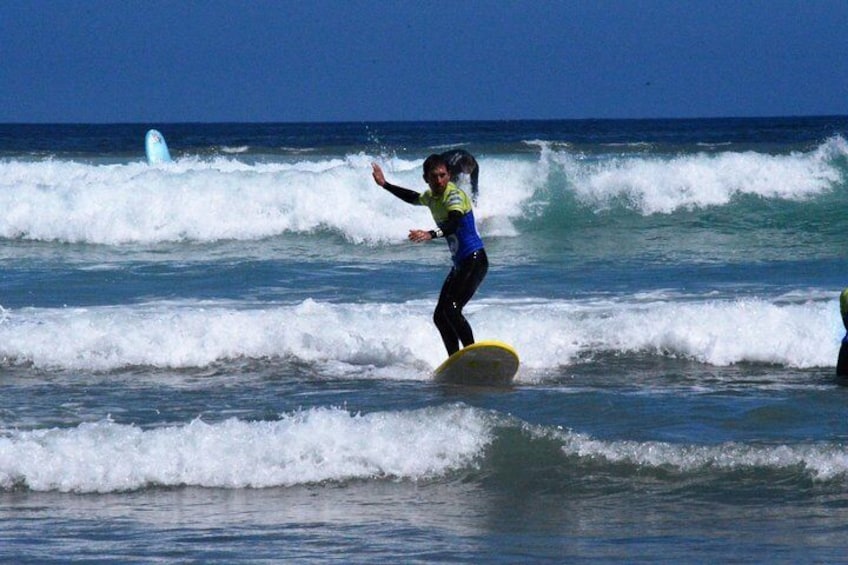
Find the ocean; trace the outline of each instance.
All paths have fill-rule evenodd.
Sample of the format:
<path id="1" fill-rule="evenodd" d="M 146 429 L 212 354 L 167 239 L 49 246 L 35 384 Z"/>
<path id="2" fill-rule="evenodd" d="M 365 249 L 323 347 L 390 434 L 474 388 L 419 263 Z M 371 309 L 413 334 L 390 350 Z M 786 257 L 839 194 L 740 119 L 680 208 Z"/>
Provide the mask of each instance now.
<path id="1" fill-rule="evenodd" d="M 746 119 L 263 124 L 0 125 L 0 561 L 14 563 L 293 562 L 516 563 L 573 562 L 843 562 L 848 525 L 848 389 L 834 374 L 843 334 L 837 296 L 848 283 L 848 117 Z M 475 212 L 491 263 L 487 277 L 465 310 L 477 338 L 503 340 L 517 349 L 522 363 L 512 388 L 461 387 L 435 383 L 430 376 L 446 354 L 430 316 L 451 261 L 444 241 L 410 244 L 408 229 L 434 227 L 427 208 L 406 205 L 372 182 L 371 162 L 380 163 L 392 183 L 423 191 L 421 164 L 428 154 L 457 147 L 473 152 L 480 164 L 480 196 Z M 152 127 L 165 134 L 174 162 L 150 166 L 144 158 L 144 135 Z"/>

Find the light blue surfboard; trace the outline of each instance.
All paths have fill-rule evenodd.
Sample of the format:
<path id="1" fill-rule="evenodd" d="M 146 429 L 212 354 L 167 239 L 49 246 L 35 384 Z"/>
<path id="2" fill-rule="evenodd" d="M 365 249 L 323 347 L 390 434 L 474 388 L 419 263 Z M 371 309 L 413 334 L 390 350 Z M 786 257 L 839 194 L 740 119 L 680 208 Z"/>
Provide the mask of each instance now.
<path id="1" fill-rule="evenodd" d="M 145 139 L 145 146 L 148 163 L 152 165 L 155 164 L 168 162 L 172 161 L 164 136 L 158 130 L 152 129 L 147 132 Z"/>

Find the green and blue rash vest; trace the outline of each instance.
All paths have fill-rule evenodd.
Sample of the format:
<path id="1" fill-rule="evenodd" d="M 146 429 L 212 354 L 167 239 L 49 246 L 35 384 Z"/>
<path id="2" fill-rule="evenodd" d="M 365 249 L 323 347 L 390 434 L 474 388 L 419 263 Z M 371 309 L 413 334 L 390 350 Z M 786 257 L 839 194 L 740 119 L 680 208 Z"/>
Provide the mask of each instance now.
<path id="1" fill-rule="evenodd" d="M 467 194 L 451 182 L 446 187 L 443 193 L 439 196 L 434 195 L 429 189 L 419 196 L 418 204 L 427 206 L 430 210 L 434 220 L 445 236 L 455 265 L 474 252 L 484 247 L 483 243 L 476 228 L 476 224 L 470 199 Z M 455 211 L 461 214 L 454 231 L 449 219 L 450 213 Z"/>
<path id="2" fill-rule="evenodd" d="M 465 192 L 458 188 L 454 183 L 450 182 L 441 195 L 434 195 L 430 189 L 421 193 L 386 183 L 383 188 L 410 204 L 427 206 L 430 210 L 434 220 L 446 239 L 451 253 L 454 265 L 458 266 L 461 261 L 484 246 L 477 230 L 471 201 Z"/>

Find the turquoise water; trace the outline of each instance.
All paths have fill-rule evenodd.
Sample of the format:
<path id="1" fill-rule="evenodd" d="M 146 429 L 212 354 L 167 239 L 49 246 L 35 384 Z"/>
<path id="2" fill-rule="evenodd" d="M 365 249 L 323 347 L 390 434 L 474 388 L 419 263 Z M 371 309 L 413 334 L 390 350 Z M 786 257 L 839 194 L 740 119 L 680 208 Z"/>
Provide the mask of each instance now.
<path id="1" fill-rule="evenodd" d="M 846 285 L 848 117 L 750 120 L 57 126 L 0 125 L 0 555 L 17 563 L 97 558 L 106 562 L 280 560 L 527 562 L 555 560 L 840 561 L 847 515 L 846 390 L 833 376 L 842 328 L 837 296 Z M 436 385 L 429 376 L 445 355 L 430 316 L 450 259 L 442 241 L 416 246 L 405 241 L 407 229 L 432 225 L 427 210 L 405 205 L 372 183 L 369 163 L 380 162 L 392 182 L 422 190 L 420 166 L 427 153 L 459 145 L 475 153 L 481 165 L 478 219 L 492 267 L 466 312 L 479 339 L 500 339 L 516 346 L 523 363 L 512 389 L 474 389 Z M 165 134 L 175 162 L 151 168 L 143 158 L 143 134 L 151 126 Z"/>

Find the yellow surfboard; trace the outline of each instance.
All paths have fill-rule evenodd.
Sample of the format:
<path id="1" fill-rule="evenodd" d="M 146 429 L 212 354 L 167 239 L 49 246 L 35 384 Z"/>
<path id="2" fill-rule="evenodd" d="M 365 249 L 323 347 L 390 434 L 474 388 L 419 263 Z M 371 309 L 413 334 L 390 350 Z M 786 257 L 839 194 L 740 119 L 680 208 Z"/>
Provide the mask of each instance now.
<path id="1" fill-rule="evenodd" d="M 497 341 L 481 341 L 464 348 L 453 354 L 434 371 L 434 379 L 439 382 L 467 385 L 502 386 L 510 384 L 515 376 L 519 366 L 519 358 L 517 352 L 508 344 Z"/>

